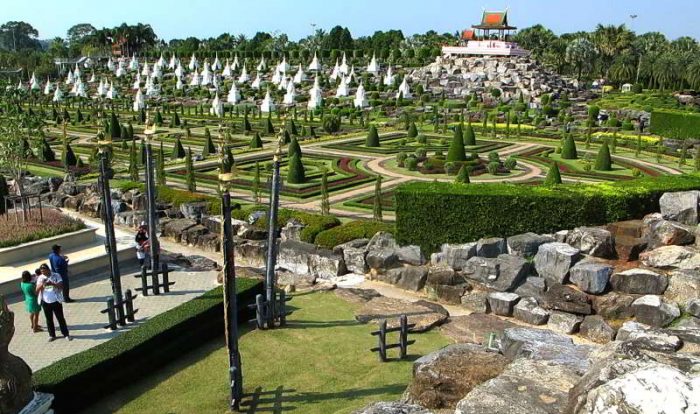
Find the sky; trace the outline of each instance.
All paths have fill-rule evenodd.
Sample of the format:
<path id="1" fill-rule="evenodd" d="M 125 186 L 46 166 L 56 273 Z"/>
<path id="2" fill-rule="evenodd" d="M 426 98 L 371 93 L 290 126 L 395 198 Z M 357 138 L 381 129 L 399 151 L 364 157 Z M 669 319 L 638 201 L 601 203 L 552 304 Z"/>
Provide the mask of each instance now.
<path id="1" fill-rule="evenodd" d="M 254 35 L 258 31 L 287 33 L 291 41 L 305 37 L 313 32 L 313 26 L 327 30 L 336 25 L 347 26 L 354 37 L 369 35 L 378 30 L 400 29 L 407 35 L 434 30 L 441 33 L 462 30 L 480 21 L 482 10 L 500 10 L 509 8 L 509 24 L 522 28 L 540 23 L 559 34 L 583 30 L 590 31 L 598 24 L 628 24 L 635 32 L 660 31 L 671 39 L 686 35 L 700 40 L 700 25 L 696 22 L 700 12 L 700 0 L 509 0 L 340 0 L 131 0 L 109 1 L 81 0 L 1 0 L 0 23 L 12 20 L 21 20 L 32 24 L 39 32 L 39 38 L 65 37 L 67 29 L 77 23 L 92 23 L 96 28 L 117 26 L 123 22 L 132 23 L 150 23 L 160 38 L 167 40 L 192 36 L 204 38 L 217 36 L 222 33 Z M 638 15 L 635 20 L 629 15 Z"/>

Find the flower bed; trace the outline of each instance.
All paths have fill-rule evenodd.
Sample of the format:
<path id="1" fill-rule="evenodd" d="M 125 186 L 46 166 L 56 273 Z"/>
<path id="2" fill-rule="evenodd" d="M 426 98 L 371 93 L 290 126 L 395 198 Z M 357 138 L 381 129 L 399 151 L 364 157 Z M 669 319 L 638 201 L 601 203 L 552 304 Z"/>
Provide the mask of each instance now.
<path id="1" fill-rule="evenodd" d="M 56 210 L 52 209 L 42 209 L 43 221 L 40 218 L 39 209 L 32 209 L 31 214 L 26 221 L 23 220 L 21 212 L 15 213 L 12 211 L 7 215 L 0 216 L 0 248 L 13 247 L 21 244 L 77 231 L 86 228 L 85 224 L 80 220 L 67 216 Z M 14 216 L 18 213 L 18 217 Z"/>

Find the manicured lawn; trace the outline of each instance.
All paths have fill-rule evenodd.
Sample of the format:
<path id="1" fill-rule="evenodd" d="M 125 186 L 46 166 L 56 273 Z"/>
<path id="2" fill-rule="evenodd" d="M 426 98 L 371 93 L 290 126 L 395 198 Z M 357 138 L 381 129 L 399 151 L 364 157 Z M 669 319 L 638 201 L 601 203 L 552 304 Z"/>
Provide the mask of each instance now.
<path id="1" fill-rule="evenodd" d="M 376 344 L 376 339 L 369 334 L 377 325 L 361 325 L 353 319 L 352 306 L 330 291 L 296 295 L 290 304 L 295 310 L 286 328 L 269 331 L 246 331 L 240 341 L 246 397 L 243 402 L 242 412 L 276 412 L 314 414 L 348 413 L 373 401 L 399 399 L 411 377 L 412 361 L 380 363 L 376 354 L 368 350 Z M 227 354 L 222 339 L 176 361 L 168 368 L 141 380 L 128 389 L 116 392 L 98 406 L 85 411 L 91 413 L 114 412 L 123 414 L 138 413 L 227 413 L 229 391 Z M 408 349 L 411 360 L 450 343 L 448 339 L 435 332 L 410 336 L 417 342 Z"/>

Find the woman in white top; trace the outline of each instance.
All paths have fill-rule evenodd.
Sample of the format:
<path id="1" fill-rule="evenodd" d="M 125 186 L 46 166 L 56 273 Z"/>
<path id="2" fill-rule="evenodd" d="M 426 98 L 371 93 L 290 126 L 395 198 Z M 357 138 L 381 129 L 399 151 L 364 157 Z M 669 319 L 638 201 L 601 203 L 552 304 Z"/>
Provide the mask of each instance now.
<path id="1" fill-rule="evenodd" d="M 58 322 L 62 335 L 69 340 L 72 340 L 69 333 L 63 311 L 62 302 L 64 301 L 63 296 L 63 282 L 61 276 L 57 273 L 52 273 L 48 265 L 42 264 L 40 268 L 42 274 L 37 278 L 36 285 L 36 289 L 39 303 L 44 311 L 47 329 L 50 337 L 49 342 L 53 342 L 56 338 L 54 320 L 54 315 Z"/>

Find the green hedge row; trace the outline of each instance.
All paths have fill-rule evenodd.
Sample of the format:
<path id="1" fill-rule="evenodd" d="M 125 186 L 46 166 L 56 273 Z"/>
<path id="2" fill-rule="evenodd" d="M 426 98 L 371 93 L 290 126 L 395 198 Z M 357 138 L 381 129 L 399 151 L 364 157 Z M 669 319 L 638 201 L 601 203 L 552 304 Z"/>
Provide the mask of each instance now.
<path id="1" fill-rule="evenodd" d="M 523 186 L 514 184 L 490 184 L 464 185 L 444 183 L 408 183 L 400 186 L 395 190 L 396 206 L 396 235 L 399 243 L 420 245 L 427 252 L 437 251 L 443 243 L 464 243 L 491 236 L 505 237 L 526 232 L 546 233 L 586 225 L 597 225 L 639 217 L 658 210 L 658 200 L 664 192 L 700 189 L 700 175 L 689 174 L 678 176 L 666 176 L 611 183 L 546 187 Z"/>
<path id="2" fill-rule="evenodd" d="M 340 225 L 340 221 L 334 216 L 326 216 L 287 209 L 279 209 L 277 220 L 278 227 L 284 226 L 290 219 L 296 219 L 306 226 L 301 232 L 301 240 L 308 243 L 314 243 L 318 234 L 324 231 Z M 253 211 L 262 211 L 267 214 L 267 206 L 251 207 L 232 211 L 232 217 L 241 220 L 247 220 L 247 218 Z M 265 215 L 255 223 L 256 227 L 267 229 L 267 220 Z"/>
<path id="3" fill-rule="evenodd" d="M 128 385 L 177 359 L 187 352 L 213 339 L 224 335 L 223 306 L 223 294 L 220 286 L 203 295 L 145 321 L 130 330 L 94 347 L 60 360 L 34 373 L 33 379 L 36 390 L 55 394 L 54 408 L 57 412 L 64 413 L 78 412 L 117 390 Z M 251 316 L 247 305 L 254 302 L 255 295 L 262 292 L 261 281 L 250 279 L 237 279 L 239 321 L 247 321 Z"/>
<path id="4" fill-rule="evenodd" d="M 700 114 L 672 112 L 659 110 L 652 112 L 651 119 L 651 132 L 666 138 L 681 139 L 695 139 L 700 138 Z"/>
<path id="5" fill-rule="evenodd" d="M 357 239 L 366 238 L 370 238 L 380 231 L 394 233 L 395 229 L 393 224 L 364 220 L 352 221 L 319 233 L 315 240 L 316 245 L 323 248 L 331 249 L 337 245 Z"/>

